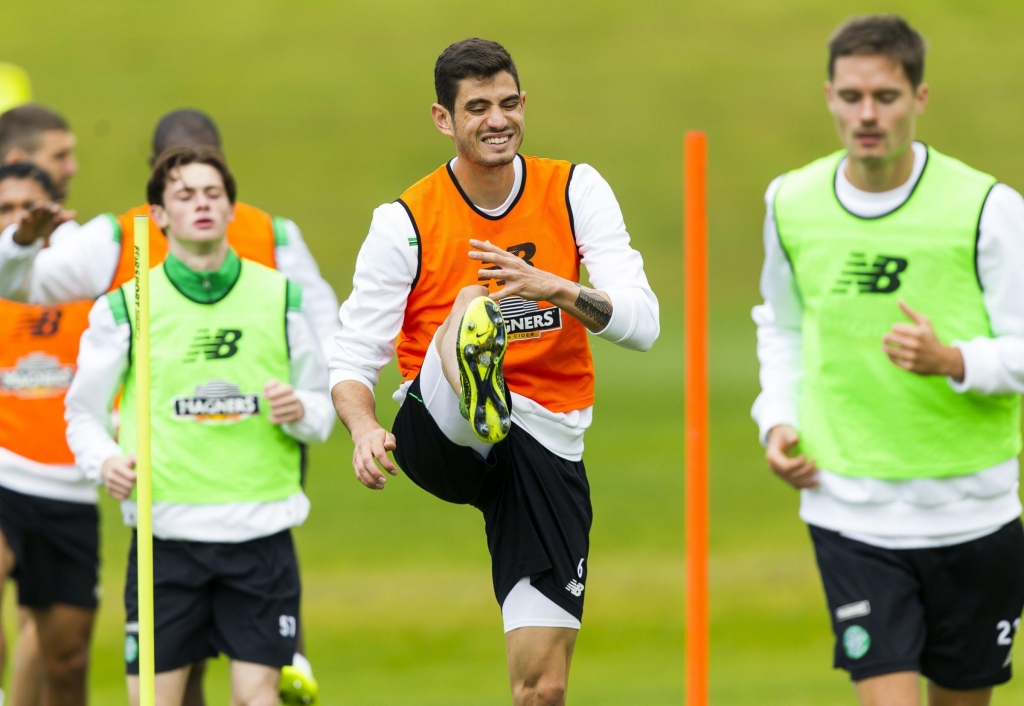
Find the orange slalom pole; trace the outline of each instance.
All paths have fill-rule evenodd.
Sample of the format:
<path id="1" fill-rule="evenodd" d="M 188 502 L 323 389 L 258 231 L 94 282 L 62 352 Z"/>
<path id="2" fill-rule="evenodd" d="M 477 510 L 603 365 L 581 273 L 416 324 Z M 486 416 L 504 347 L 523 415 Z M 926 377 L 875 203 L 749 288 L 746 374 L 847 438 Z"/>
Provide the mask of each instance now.
<path id="1" fill-rule="evenodd" d="M 705 132 L 689 131 L 684 140 L 684 193 L 685 341 L 685 423 L 686 427 L 685 458 L 686 642 L 686 706 L 707 706 L 709 699 L 709 599 L 708 574 L 709 532 L 709 475 L 708 306 L 708 262 L 706 188 L 707 164 L 707 138 Z"/>

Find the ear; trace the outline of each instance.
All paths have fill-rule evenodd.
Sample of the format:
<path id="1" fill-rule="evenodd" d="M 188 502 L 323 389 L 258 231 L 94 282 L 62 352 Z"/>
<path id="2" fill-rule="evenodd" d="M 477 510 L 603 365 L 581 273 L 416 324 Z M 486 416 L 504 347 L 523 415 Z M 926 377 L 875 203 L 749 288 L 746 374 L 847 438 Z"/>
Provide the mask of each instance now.
<path id="1" fill-rule="evenodd" d="M 834 90 L 833 85 L 831 81 L 826 81 L 824 84 L 824 92 L 827 103 L 831 103 L 833 100 Z"/>
<path id="2" fill-rule="evenodd" d="M 454 137 L 454 122 L 452 117 L 446 108 L 436 102 L 431 107 L 432 117 L 436 128 L 443 134 L 449 137 Z"/>
<path id="3" fill-rule="evenodd" d="M 162 206 L 155 204 L 150 204 L 149 207 L 151 217 L 161 230 L 165 232 L 170 223 L 170 219 L 168 214 Z"/>
<path id="4" fill-rule="evenodd" d="M 521 91 L 520 96 L 521 104 L 524 109 L 525 109 L 526 97 L 526 93 L 525 91 Z"/>
<path id="5" fill-rule="evenodd" d="M 30 161 L 30 155 L 23 148 L 15 147 L 8 151 L 0 161 L 3 165 L 13 164 Z"/>
<path id="6" fill-rule="evenodd" d="M 917 88 L 915 93 L 916 109 L 918 115 L 923 114 L 924 112 L 930 96 L 930 92 L 928 84 L 922 82 Z"/>

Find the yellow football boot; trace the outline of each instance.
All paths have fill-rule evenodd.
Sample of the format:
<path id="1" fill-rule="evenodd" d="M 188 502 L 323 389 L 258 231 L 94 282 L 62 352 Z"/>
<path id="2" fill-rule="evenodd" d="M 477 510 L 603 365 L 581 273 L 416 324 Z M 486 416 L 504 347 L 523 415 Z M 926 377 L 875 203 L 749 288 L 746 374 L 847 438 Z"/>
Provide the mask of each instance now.
<path id="1" fill-rule="evenodd" d="M 496 443 L 505 438 L 512 426 L 506 399 L 502 365 L 507 346 L 506 326 L 498 304 L 486 296 L 475 298 L 468 306 L 461 321 L 456 346 L 462 386 L 460 397 L 460 412 L 469 421 L 477 438 L 486 443 Z"/>

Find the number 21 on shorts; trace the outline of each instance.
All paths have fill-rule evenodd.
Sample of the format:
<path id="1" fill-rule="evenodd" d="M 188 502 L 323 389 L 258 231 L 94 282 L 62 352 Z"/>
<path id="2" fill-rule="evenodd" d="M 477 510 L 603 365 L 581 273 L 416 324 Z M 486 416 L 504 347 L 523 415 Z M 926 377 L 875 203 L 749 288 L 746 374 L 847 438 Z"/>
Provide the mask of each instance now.
<path id="1" fill-rule="evenodd" d="M 997 644 L 1001 646 L 1012 646 L 1014 637 L 1021 625 L 1021 619 L 1018 618 L 1012 622 L 1004 620 L 997 623 L 997 629 L 998 633 Z"/>

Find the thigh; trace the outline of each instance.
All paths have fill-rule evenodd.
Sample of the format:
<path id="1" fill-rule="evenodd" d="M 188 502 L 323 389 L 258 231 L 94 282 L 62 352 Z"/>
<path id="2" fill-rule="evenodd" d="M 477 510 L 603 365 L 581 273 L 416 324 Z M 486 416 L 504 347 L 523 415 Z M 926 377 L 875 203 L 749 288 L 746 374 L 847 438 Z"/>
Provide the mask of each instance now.
<path id="1" fill-rule="evenodd" d="M 95 615 L 95 610 L 81 607 L 61 604 L 55 604 L 43 609 L 32 609 L 40 652 L 45 660 L 57 660 L 64 659 L 87 650 L 90 644 Z"/>
<path id="2" fill-rule="evenodd" d="M 291 663 L 296 647 L 301 589 L 297 560 L 290 532 L 286 531 L 274 535 L 234 545 L 223 545 L 219 572 L 213 593 L 214 646 L 234 661 L 249 662 L 279 669 Z"/>
<path id="3" fill-rule="evenodd" d="M 926 635 L 926 623 L 920 581 L 906 553 L 872 546 L 844 537 L 838 533 L 811 526 L 810 531 L 825 592 L 836 642 L 834 650 L 834 665 L 849 672 L 854 681 L 901 672 L 918 672 Z"/>
<path id="4" fill-rule="evenodd" d="M 522 577 L 530 577 L 530 585 L 577 620 L 582 620 L 585 592 L 589 571 L 589 536 L 593 515 L 589 488 L 583 463 L 565 460 L 551 452 L 514 424 L 506 442 L 511 456 L 507 470 L 500 477 L 501 483 L 480 507 L 484 515 L 496 598 L 501 605 Z"/>
<path id="5" fill-rule="evenodd" d="M 395 419 L 392 431 L 396 438 L 395 460 L 403 471 L 414 483 L 442 500 L 459 504 L 477 504 L 481 495 L 485 493 L 493 473 L 499 469 L 507 457 L 505 443 L 496 444 L 492 456 L 487 463 L 471 447 L 458 445 L 448 438 L 428 411 L 424 402 L 419 376 L 411 385 Z"/>
<path id="6" fill-rule="evenodd" d="M 931 550 L 922 550 L 925 602 L 928 625 L 928 638 L 922 661 L 922 673 L 937 685 L 952 690 L 970 691 L 994 686 L 1008 681 L 1012 675 L 1012 648 L 1024 604 L 1024 533 L 1020 521 L 1014 521 L 993 534 L 965 544 Z"/>
<path id="7" fill-rule="evenodd" d="M 196 554 L 204 549 L 199 543 L 167 541 L 154 539 L 154 588 L 155 666 L 158 673 L 175 672 L 184 667 L 216 655 L 212 642 L 213 623 L 211 615 L 211 579 L 203 563 Z M 133 535 L 129 558 L 124 597 L 126 614 L 125 661 L 128 675 L 138 674 L 139 663 L 136 543 Z"/>
<path id="8" fill-rule="evenodd" d="M 186 666 L 167 672 L 155 674 L 155 706 L 181 706 L 190 667 Z M 140 706 L 140 678 L 136 675 L 128 675 L 127 680 L 130 706 Z"/>
<path id="9" fill-rule="evenodd" d="M 921 706 L 921 678 L 917 672 L 897 672 L 868 678 L 856 682 L 856 690 L 861 706 Z"/>
<path id="10" fill-rule="evenodd" d="M 277 704 L 278 685 L 281 677 L 280 668 L 269 667 L 265 665 L 235 660 L 231 664 L 231 681 L 232 703 L 241 704 Z"/>
<path id="11" fill-rule="evenodd" d="M 510 684 L 516 704 L 524 700 L 524 692 L 556 693 L 560 692 L 564 695 L 568 682 L 568 677 L 578 631 L 573 629 L 544 627 L 528 627 L 505 634 Z"/>

